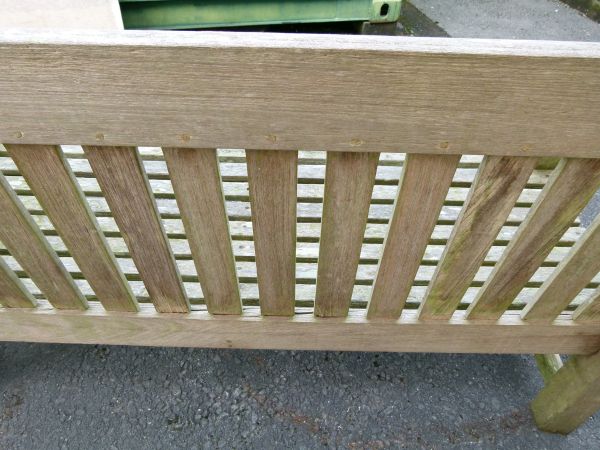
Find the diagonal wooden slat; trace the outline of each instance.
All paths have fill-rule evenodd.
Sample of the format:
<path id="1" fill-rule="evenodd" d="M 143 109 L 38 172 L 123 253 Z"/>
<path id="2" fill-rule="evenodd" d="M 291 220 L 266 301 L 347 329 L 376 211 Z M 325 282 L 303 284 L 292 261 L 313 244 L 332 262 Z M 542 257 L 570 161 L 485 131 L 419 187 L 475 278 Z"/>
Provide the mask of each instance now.
<path id="1" fill-rule="evenodd" d="M 515 203 L 527 182 L 536 164 L 536 158 L 486 156 L 482 163 L 441 258 L 420 307 L 419 316 L 420 320 L 435 319 L 447 320 L 451 317 L 471 283 Z"/>
<path id="2" fill-rule="evenodd" d="M 247 150 L 246 154 L 256 260 L 260 307 L 263 315 L 277 315 L 288 316 L 294 314 L 295 292 L 296 222 L 297 180 L 297 151 L 280 152 L 261 150 Z"/>
<path id="3" fill-rule="evenodd" d="M 0 258 L 0 305 L 10 308 L 31 308 L 36 306 L 37 302 L 18 278 L 14 271 L 10 269 L 1 256 Z"/>
<path id="4" fill-rule="evenodd" d="M 14 192 L 4 176 L 0 173 L 0 239 L 12 255 L 29 275 L 33 281 L 55 308 L 63 309 L 87 309 L 87 303 L 64 266 Z"/>
<path id="5" fill-rule="evenodd" d="M 350 305 L 371 199 L 379 157 L 379 153 L 354 153 L 341 152 L 327 154 L 322 223 L 319 252 L 315 307 L 315 315 L 325 317 L 346 316 Z"/>
<path id="6" fill-rule="evenodd" d="M 399 189 L 394 208 L 372 292 L 367 309 L 367 318 L 398 318 L 403 308 L 435 224 L 439 215 L 460 158 L 454 155 L 443 156 L 422 154 L 408 154 L 405 163 L 399 183 Z"/>
<path id="7" fill-rule="evenodd" d="M 159 312 L 189 312 L 189 304 L 173 254 L 159 217 L 157 207 L 136 147 L 83 146 L 85 153 L 118 226 L 129 249 L 132 258 L 148 291 L 151 300 Z"/>
<path id="8" fill-rule="evenodd" d="M 574 311 L 572 319 L 580 323 L 589 322 L 600 322 L 600 287 L 595 290 L 595 292 L 588 298 Z"/>
<path id="9" fill-rule="evenodd" d="M 539 321 L 552 322 L 569 304 L 577 295 L 594 277 L 600 270 L 600 216 L 598 216 L 580 239 L 537 292 L 535 296 L 528 304 L 522 312 L 522 319 L 530 321 Z"/>
<path id="10" fill-rule="evenodd" d="M 242 310 L 237 276 L 223 194 L 217 153 L 216 149 L 163 148 L 164 154 L 187 236 L 208 310 L 211 314 L 241 314 Z"/>
<path id="11" fill-rule="evenodd" d="M 574 159 L 568 158 L 561 161 L 526 218 L 511 241 L 489 277 L 468 310 L 468 319 L 497 320 L 510 305 L 514 299 L 541 264 L 582 209 L 600 186 L 600 159 Z"/>
<path id="12" fill-rule="evenodd" d="M 94 216 L 59 146 L 43 145 L 6 145 L 7 150 L 55 227 L 60 236 L 99 300 L 108 311 L 138 311 L 137 302 Z"/>

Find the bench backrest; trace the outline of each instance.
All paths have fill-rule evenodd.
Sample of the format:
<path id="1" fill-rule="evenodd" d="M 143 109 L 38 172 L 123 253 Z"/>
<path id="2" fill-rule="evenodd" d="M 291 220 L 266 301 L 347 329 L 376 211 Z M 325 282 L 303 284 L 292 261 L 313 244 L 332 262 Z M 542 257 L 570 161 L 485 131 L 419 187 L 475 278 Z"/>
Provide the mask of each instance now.
<path id="1" fill-rule="evenodd" d="M 224 327 L 223 335 L 208 335 L 197 345 L 392 350 L 589 352 L 600 347 L 600 295 L 594 294 L 577 307 L 597 284 L 593 280 L 600 268 L 600 221 L 583 233 L 576 219 L 600 185 L 600 44 L 563 42 L 176 32 L 42 33 L 0 32 L 0 140 L 7 150 L 0 155 L 0 291 L 2 339 L 191 345 L 182 329 L 177 337 L 146 337 L 151 327 L 188 327 L 179 315 L 162 315 L 136 336 L 103 338 L 104 327 L 128 327 L 127 321 L 176 311 Z M 242 329 L 218 315 L 238 317 L 287 316 L 294 325 L 311 323 L 312 342 L 294 343 L 303 332 L 290 335 L 276 318 L 250 322 L 258 328 Z M 73 328 L 87 322 L 87 330 L 21 332 L 24 322 L 43 329 L 48 318 Z M 463 334 L 481 342 L 444 342 L 446 335 L 416 343 L 430 332 Z M 42 318 L 11 309 L 38 305 L 53 313 Z M 400 338 L 414 332 L 413 342 L 381 343 L 383 333 Z M 549 158 L 561 158 L 553 172 L 534 170 Z M 365 339 L 348 336 L 350 323 L 361 324 Z M 261 327 L 266 334 L 242 344 L 243 335 Z M 340 339 L 324 340 L 319 333 L 339 333 Z M 389 323 L 408 326 L 391 331 Z M 512 347 L 494 341 L 509 338 Z M 60 312 L 90 309 L 87 313 Z"/>

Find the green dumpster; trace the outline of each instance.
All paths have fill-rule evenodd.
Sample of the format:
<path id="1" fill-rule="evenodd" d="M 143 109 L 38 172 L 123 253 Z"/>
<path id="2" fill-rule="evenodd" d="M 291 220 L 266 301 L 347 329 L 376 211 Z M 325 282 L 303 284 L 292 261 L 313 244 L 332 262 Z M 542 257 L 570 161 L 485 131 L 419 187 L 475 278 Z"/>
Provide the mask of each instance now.
<path id="1" fill-rule="evenodd" d="M 124 24 L 126 29 L 194 29 L 284 24 L 331 22 L 366 21 L 375 23 L 394 22 L 398 20 L 400 13 L 401 0 L 225 0 L 120 0 Z"/>

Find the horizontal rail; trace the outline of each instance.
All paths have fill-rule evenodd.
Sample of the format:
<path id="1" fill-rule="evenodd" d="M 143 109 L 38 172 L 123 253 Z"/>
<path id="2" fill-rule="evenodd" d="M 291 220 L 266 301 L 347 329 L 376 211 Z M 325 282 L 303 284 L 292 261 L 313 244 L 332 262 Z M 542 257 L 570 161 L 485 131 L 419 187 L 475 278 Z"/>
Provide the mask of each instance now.
<path id="1" fill-rule="evenodd" d="M 0 88 L 0 143 L 59 143 L 70 142 L 89 145 L 124 145 L 268 149 L 276 150 L 321 149 L 332 151 L 358 151 L 542 156 L 600 157 L 600 127 L 596 126 L 600 110 L 600 43 L 351 36 L 277 35 L 245 33 L 93 32 L 31 32 L 10 30 L 0 34 Z"/>
<path id="2" fill-rule="evenodd" d="M 546 353 L 589 354 L 600 348 L 600 331 L 597 326 L 575 324 L 563 316 L 550 325 L 527 324 L 518 317 L 518 313 L 509 313 L 495 323 L 469 323 L 464 318 L 464 312 L 459 311 L 450 322 L 423 323 L 416 320 L 416 311 L 406 311 L 398 321 L 366 321 L 364 312 L 351 312 L 347 318 L 318 318 L 298 310 L 294 317 L 261 317 L 258 307 L 245 308 L 244 316 L 213 316 L 206 312 L 194 311 L 188 314 L 158 314 L 152 305 L 141 304 L 139 313 L 108 313 L 92 303 L 86 312 L 52 310 L 46 302 L 41 301 L 41 306 L 35 310 L 0 309 L 0 341 L 17 341 L 96 344 L 232 348 L 370 351 L 503 353 Z"/>

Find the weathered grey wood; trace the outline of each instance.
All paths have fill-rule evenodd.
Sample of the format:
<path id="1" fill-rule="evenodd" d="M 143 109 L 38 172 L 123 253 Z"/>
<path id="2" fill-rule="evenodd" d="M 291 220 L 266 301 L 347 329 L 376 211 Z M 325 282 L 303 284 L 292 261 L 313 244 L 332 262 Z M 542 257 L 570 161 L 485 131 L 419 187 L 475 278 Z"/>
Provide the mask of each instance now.
<path id="1" fill-rule="evenodd" d="M 1 109 L 0 143 L 81 143 L 91 145 L 144 145 L 224 148 L 291 149 L 309 148 L 336 151 L 397 151 L 401 148 L 416 153 L 599 157 L 600 130 L 596 118 L 600 116 L 600 43 L 384 37 L 380 36 L 318 36 L 241 33 L 136 31 L 132 32 L 18 32 L 11 30 L 0 33 L 0 67 L 12 67 L 0 73 Z M 393 95 L 381 102 L 382 82 Z"/>
<path id="2" fill-rule="evenodd" d="M 563 367 L 563 363 L 560 354 L 536 354 L 535 357 L 538 368 L 543 378 L 546 385 L 554 375 Z"/>
<path id="3" fill-rule="evenodd" d="M 446 156 L 432 155 L 408 154 L 401 177 L 393 214 L 385 240 L 383 253 L 379 263 L 367 312 L 369 318 L 398 318 L 401 312 L 410 290 L 421 260 L 443 204 L 459 160 L 458 156 L 450 155 Z"/>
<path id="4" fill-rule="evenodd" d="M 226 214 L 216 149 L 163 148 L 163 152 L 168 166 L 171 179 L 193 257 L 209 312 L 216 314 L 241 314 L 242 309 L 235 264 L 231 244 L 230 232 Z"/>
<path id="5" fill-rule="evenodd" d="M 581 210 L 600 186 L 600 159 L 564 159 L 555 170 L 550 179 L 515 236 L 510 242 L 502 257 L 470 307 L 468 317 L 472 319 L 480 319 L 495 320 L 508 308 L 516 296 L 538 268 Z"/>
<path id="6" fill-rule="evenodd" d="M 536 164 L 536 158 L 485 156 L 478 173 L 444 251 L 420 308 L 420 319 L 449 319 L 465 294 L 499 232 L 525 185 Z"/>
<path id="7" fill-rule="evenodd" d="M 296 275 L 295 270 L 296 248 L 297 155 L 296 151 L 280 152 L 261 150 L 246 150 L 254 241 L 261 312 L 265 315 L 294 315 L 294 310 Z"/>
<path id="8" fill-rule="evenodd" d="M 118 266 L 115 258 L 87 202 L 58 146 L 38 145 L 7 145 L 6 147 L 18 168 L 59 233 L 62 239 L 98 298 L 107 310 L 122 311 L 137 311 L 137 303 L 126 280 Z"/>
<path id="9" fill-rule="evenodd" d="M 583 236 L 579 239 L 566 258 L 562 260 L 560 264 L 537 292 L 535 298 L 528 303 L 522 314 L 523 319 L 530 321 L 544 321 L 551 322 L 564 310 L 581 290 L 585 288 L 592 279 L 600 270 L 600 215 L 587 230 Z"/>
<path id="10" fill-rule="evenodd" d="M 18 278 L 12 269 L 9 268 L 1 256 L 0 258 L 0 305 L 10 308 L 32 308 L 36 306 L 37 302 Z"/>
<path id="11" fill-rule="evenodd" d="M 157 208 L 136 147 L 109 147 L 87 146 L 84 150 L 128 248 L 152 301 L 159 312 L 189 312 L 189 303 L 181 282 L 180 276 L 169 243 L 158 215 Z"/>
<path id="12" fill-rule="evenodd" d="M 580 323 L 591 322 L 600 322 L 600 288 L 597 288 L 595 292 L 573 312 L 573 319 Z"/>
<path id="13" fill-rule="evenodd" d="M 56 308 L 67 309 L 83 309 L 87 308 L 87 302 L 62 264 L 54 251 L 46 240 L 28 212 L 24 208 L 4 176 L 0 173 L 0 239 L 12 255 L 29 275 L 34 282 Z"/>
<path id="14" fill-rule="evenodd" d="M 351 300 L 364 235 L 379 156 L 377 153 L 365 153 L 333 152 L 327 154 L 327 165 L 318 266 L 315 306 L 315 315 L 325 317 L 334 317 L 347 315 Z"/>
<path id="15" fill-rule="evenodd" d="M 564 365 L 549 381 L 533 401 L 531 406 L 535 420 L 539 428 L 545 431 L 567 434 L 583 423 L 600 408 L 600 352 L 589 356 L 571 356 Z"/>
<path id="16" fill-rule="evenodd" d="M 150 304 L 140 304 L 140 313 L 107 313 L 91 302 L 87 313 L 50 310 L 39 307 L 31 312 L 20 309 L 0 309 L 0 341 L 22 341 L 157 346 L 318 350 L 478 353 L 546 353 L 591 354 L 600 347 L 600 332 L 596 325 L 575 326 L 567 318 L 559 320 L 556 325 L 540 324 L 527 324 L 520 320 L 518 313 L 505 316 L 496 324 L 470 323 L 464 319 L 464 313 L 457 315 L 451 323 L 440 321 L 424 323 L 416 319 L 416 311 L 407 311 L 399 321 L 370 321 L 365 319 L 364 311 L 358 312 L 351 311 L 347 318 L 319 318 L 309 313 L 309 308 L 291 318 L 263 317 L 258 307 L 248 307 L 242 316 L 225 315 L 215 316 L 207 312 L 195 311 L 188 314 L 158 314 Z"/>

